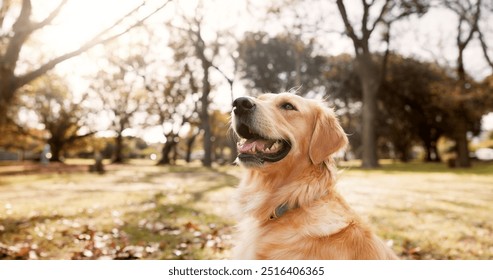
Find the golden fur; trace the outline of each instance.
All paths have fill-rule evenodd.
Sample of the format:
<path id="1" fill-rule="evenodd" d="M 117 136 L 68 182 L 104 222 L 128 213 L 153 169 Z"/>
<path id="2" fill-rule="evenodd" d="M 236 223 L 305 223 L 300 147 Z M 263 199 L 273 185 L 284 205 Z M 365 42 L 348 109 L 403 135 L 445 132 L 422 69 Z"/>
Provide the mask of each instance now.
<path id="1" fill-rule="evenodd" d="M 395 254 L 378 238 L 369 229 L 334 189 L 336 170 L 331 155 L 347 145 L 347 137 L 338 122 L 334 112 L 319 102 L 287 93 L 280 94 L 265 94 L 253 99 L 256 109 L 254 122 L 256 127 L 272 139 L 282 138 L 290 141 L 291 149 L 286 157 L 276 162 L 265 163 L 259 166 L 247 166 L 246 173 L 238 188 L 236 196 L 239 223 L 236 245 L 233 251 L 233 258 L 238 259 L 396 259 Z M 292 208 L 278 219 L 269 219 L 276 208 L 285 202 Z M 297 110 L 284 110 L 279 106 L 286 102 L 293 104 Z M 235 122 L 235 117 L 233 113 L 233 127 Z"/>

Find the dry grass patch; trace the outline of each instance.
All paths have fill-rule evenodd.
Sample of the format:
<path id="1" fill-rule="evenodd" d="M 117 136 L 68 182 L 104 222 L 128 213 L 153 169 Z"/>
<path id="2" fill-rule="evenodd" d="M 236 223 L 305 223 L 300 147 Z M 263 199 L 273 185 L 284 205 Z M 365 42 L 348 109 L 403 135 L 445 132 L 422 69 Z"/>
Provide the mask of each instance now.
<path id="1" fill-rule="evenodd" d="M 162 167 L 150 165 L 120 165 L 110 167 L 105 175 L 99 175 L 82 172 L 57 174 L 58 173 L 3 176 L 0 185 L 0 258 L 83 259 L 209 259 L 224 258 L 230 246 L 231 227 L 232 221 L 226 217 L 220 217 L 216 213 L 225 213 L 229 194 L 237 181 L 235 177 L 219 169 Z"/>
<path id="2" fill-rule="evenodd" d="M 386 239 L 403 258 L 420 259 L 493 259 L 493 221 L 491 217 L 493 210 L 493 165 L 481 164 L 469 170 L 458 170 L 448 169 L 439 164 L 384 165 L 381 170 L 365 171 L 352 168 L 346 170 L 340 177 L 339 189 L 355 209 L 370 222 L 380 235 Z"/>
<path id="3" fill-rule="evenodd" d="M 87 173 L 85 168 L 69 168 L 63 172 L 44 168 L 42 173 L 30 172 L 7 175 L 0 169 L 0 259 L 227 259 L 231 246 L 234 220 L 230 214 L 230 199 L 242 170 L 235 167 L 208 169 L 197 166 L 159 167 L 144 161 L 132 164 L 107 166 L 107 173 L 103 175 Z M 386 164 L 379 170 L 361 170 L 352 166 L 342 168 L 338 188 L 357 212 L 368 220 L 377 233 L 385 239 L 401 257 L 411 259 L 493 259 L 493 223 L 490 218 L 493 210 L 493 164 L 480 164 L 469 170 L 451 170 L 439 164 Z M 79 167 L 88 163 L 76 162 Z"/>

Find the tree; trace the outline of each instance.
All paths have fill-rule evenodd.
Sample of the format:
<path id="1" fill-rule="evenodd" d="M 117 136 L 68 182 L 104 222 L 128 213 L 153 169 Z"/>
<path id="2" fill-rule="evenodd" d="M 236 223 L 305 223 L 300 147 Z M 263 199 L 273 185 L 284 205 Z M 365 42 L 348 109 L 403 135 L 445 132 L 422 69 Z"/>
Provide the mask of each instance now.
<path id="1" fill-rule="evenodd" d="M 45 140 L 43 137 L 45 135 L 45 131 L 40 129 L 34 128 L 25 128 L 21 126 L 17 123 L 18 119 L 15 117 L 8 116 L 4 122 L 0 123 L 0 135 L 3 135 L 0 138 L 0 147 L 8 151 L 20 151 L 20 159 L 24 160 L 26 152 L 32 152 L 37 153 L 42 151 Z M 8 112 L 12 115 L 17 115 L 10 112 Z"/>
<path id="2" fill-rule="evenodd" d="M 303 87 L 303 94 L 315 89 L 320 83 L 320 79 L 317 71 L 321 58 L 313 54 L 314 45 L 313 41 L 306 43 L 301 40 L 297 37 L 291 34 L 280 34 L 274 37 L 270 37 L 266 32 L 258 32 L 256 33 L 247 33 L 239 43 L 238 47 L 239 57 L 239 69 L 244 79 L 248 81 L 247 85 L 258 93 L 262 93 L 269 92 L 274 93 L 286 91 L 296 87 Z"/>
<path id="3" fill-rule="evenodd" d="M 411 146 L 422 144 L 427 152 L 426 160 L 431 161 L 439 161 L 439 156 L 436 147 L 437 141 L 440 136 L 450 132 L 452 128 L 446 101 L 449 97 L 450 86 L 447 90 L 436 90 L 444 85 L 450 85 L 452 81 L 446 70 L 435 64 L 422 62 L 412 58 L 406 58 L 397 54 L 389 53 L 385 73 L 377 100 L 379 112 L 377 119 L 378 127 L 377 132 L 380 136 L 380 140 L 377 146 L 380 156 L 384 152 L 395 152 L 388 155 L 396 157 L 403 161 L 409 160 Z M 360 132 L 359 122 L 355 121 L 360 115 L 360 107 L 362 96 L 359 78 L 356 71 L 353 59 L 350 55 L 345 54 L 333 57 L 327 57 L 325 63 L 320 64 L 320 74 L 324 79 L 324 86 L 327 90 L 327 100 L 332 103 L 341 119 L 341 124 L 350 137 L 352 151 L 358 156 L 360 155 Z"/>
<path id="4" fill-rule="evenodd" d="M 231 148 L 231 132 L 229 128 L 230 122 L 230 114 L 222 112 L 218 110 L 214 110 L 211 115 L 211 121 L 214 138 L 213 146 L 214 156 L 215 161 L 221 164 L 232 164 L 237 155 L 236 150 Z M 228 157 L 226 155 L 225 151 L 227 151 Z"/>
<path id="5" fill-rule="evenodd" d="M 97 77 L 94 81 L 91 90 L 97 94 L 102 102 L 103 110 L 107 112 L 111 121 L 110 129 L 116 133 L 115 142 L 115 146 L 113 163 L 122 163 L 124 160 L 122 152 L 124 143 L 123 132 L 133 124 L 134 118 L 137 112 L 143 110 L 143 106 L 147 101 L 147 91 L 142 71 L 145 63 L 142 56 L 138 55 L 131 55 L 126 58 L 110 57 L 111 67 L 106 67 L 106 70 L 99 71 Z"/>
<path id="6" fill-rule="evenodd" d="M 126 25 L 122 23 L 127 19 L 133 17 L 144 4 L 144 2 L 119 19 L 114 24 L 98 33 L 88 41 L 75 50 L 50 59 L 33 69 L 23 73 L 19 74 L 18 64 L 23 46 L 31 35 L 52 23 L 67 2 L 67 0 L 62 0 L 60 3 L 46 18 L 39 22 L 35 22 L 31 19 L 32 11 L 31 0 L 22 0 L 19 14 L 11 26 L 6 26 L 5 18 L 10 12 L 18 7 L 17 1 L 11 0 L 1 1 L 0 12 L 0 120 L 5 117 L 6 108 L 12 100 L 18 89 L 46 73 L 55 67 L 59 63 L 83 53 L 97 45 L 107 43 L 124 34 L 135 27 L 141 25 L 142 23 L 167 5 L 169 1 L 166 2 L 140 19 L 136 19 L 132 25 Z"/>
<path id="7" fill-rule="evenodd" d="M 352 56 L 348 54 L 342 54 L 337 56 L 332 56 L 321 58 L 322 62 L 317 63 L 319 76 L 321 83 L 321 87 L 325 89 L 325 98 L 335 110 L 340 119 L 341 126 L 343 127 L 345 132 L 349 135 L 348 139 L 350 143 L 349 151 L 355 154 L 356 158 L 361 158 L 362 151 L 361 136 L 361 124 L 358 120 L 361 116 L 361 105 L 362 97 L 361 84 L 358 76 L 355 70 L 355 62 Z"/>
<path id="8" fill-rule="evenodd" d="M 234 96 L 234 88 L 235 78 L 238 68 L 237 57 L 232 53 L 231 57 L 234 64 L 234 68 L 232 77 L 230 77 L 225 73 L 217 66 L 213 64 L 212 67 L 218 71 L 229 84 L 231 100 L 231 105 L 235 99 Z M 230 162 L 234 162 L 236 158 L 238 153 L 237 148 L 237 143 L 235 140 L 236 135 L 233 130 L 228 129 L 227 135 L 227 140 L 222 145 L 229 146 L 230 150 Z M 188 163 L 190 158 L 191 146 L 188 146 L 188 151 L 187 155 Z M 195 138 L 193 133 L 191 137 L 192 145 Z M 233 109 L 231 106 L 231 110 Z M 237 41 L 239 40 L 234 40 Z"/>
<path id="9" fill-rule="evenodd" d="M 351 22 L 343 0 L 337 0 L 336 3 L 345 28 L 346 35 L 351 39 L 354 47 L 357 73 L 360 80 L 363 95 L 362 114 L 362 142 L 363 146 L 362 161 L 362 167 L 367 168 L 373 168 L 378 166 L 376 122 L 377 120 L 377 99 L 383 75 L 385 62 L 385 55 L 383 61 L 379 62 L 370 49 L 370 40 L 376 29 L 379 24 L 383 24 L 387 30 L 384 39 L 388 42 L 390 39 L 390 28 L 392 23 L 413 13 L 422 14 L 428 9 L 424 2 L 416 0 L 410 1 L 395 1 L 385 0 L 378 8 L 378 4 L 382 1 L 374 1 L 362 0 L 363 11 L 358 32 L 355 30 L 355 24 Z M 371 19 L 372 15 L 371 10 L 377 8 L 379 9 L 374 19 Z"/>
<path id="10" fill-rule="evenodd" d="M 210 70 L 212 66 L 212 59 L 207 58 L 206 51 L 207 47 L 201 33 L 201 23 L 202 19 L 199 17 L 193 18 L 193 25 L 191 24 L 188 30 L 195 49 L 195 54 L 199 60 L 202 68 L 202 94 L 200 98 L 201 104 L 201 108 L 200 112 L 202 124 L 202 129 L 204 133 L 203 138 L 203 145 L 204 151 L 203 166 L 210 167 L 212 163 L 212 137 L 213 137 L 210 125 L 209 106 L 210 101 L 209 97 L 211 90 L 211 85 L 209 80 Z"/>
<path id="11" fill-rule="evenodd" d="M 188 63 L 192 69 L 193 75 L 197 77 L 201 77 L 199 86 L 201 95 L 199 100 L 200 102 L 199 112 L 201 123 L 201 130 L 203 133 L 203 142 L 204 156 L 202 161 L 204 166 L 209 167 L 212 165 L 213 141 L 214 137 L 212 133 L 209 108 L 211 103 L 210 96 L 213 85 L 211 82 L 211 69 L 218 69 L 221 75 L 225 74 L 218 66 L 214 64 L 214 60 L 218 59 L 221 47 L 221 32 L 215 30 L 216 40 L 205 40 L 203 35 L 204 22 L 205 20 L 203 3 L 201 2 L 196 6 L 194 17 L 188 17 L 183 14 L 180 18 L 181 22 L 167 25 L 172 29 L 176 31 L 177 40 L 173 45 L 173 49 L 179 56 L 184 58 L 180 63 Z"/>
<path id="12" fill-rule="evenodd" d="M 79 98 L 73 97 L 65 82 L 60 78 L 52 75 L 36 79 L 31 85 L 29 89 L 29 93 L 22 96 L 22 105 L 37 116 L 37 120 L 44 128 L 48 132 L 46 142 L 50 145 L 52 157 L 51 161 L 60 162 L 63 151 L 78 140 L 96 133 L 89 128 L 91 115 L 91 110 L 86 102 L 88 95 L 86 94 Z M 23 120 L 25 122 L 17 124 L 22 130 L 28 132 L 31 125 L 32 120 Z M 35 133 L 32 137 L 38 137 Z"/>
<path id="13" fill-rule="evenodd" d="M 379 97 L 380 106 L 379 122 L 380 132 L 384 139 L 391 141 L 399 159 L 405 162 L 409 160 L 410 148 L 418 143 L 422 144 L 426 152 L 425 161 L 439 161 L 440 157 L 437 148 L 437 142 L 440 136 L 449 133 L 453 130 L 452 119 L 449 115 L 449 109 L 445 101 L 450 95 L 450 87 L 443 91 L 438 89 L 450 85 L 453 81 L 444 69 L 433 63 L 422 62 L 412 58 L 406 58 L 396 54 L 390 54 L 388 61 L 388 70 L 382 86 L 382 93 Z"/>
<path id="14" fill-rule="evenodd" d="M 466 72 L 464 64 L 464 52 L 473 39 L 476 33 L 478 33 L 478 37 L 482 48 L 484 56 L 489 65 L 493 66 L 489 57 L 486 44 L 483 33 L 479 29 L 479 24 L 482 12 L 486 11 L 487 7 L 483 5 L 482 0 L 478 0 L 474 1 L 470 0 L 447 0 L 442 2 L 445 7 L 457 15 L 458 19 L 456 42 L 457 49 L 456 74 L 456 103 L 453 110 L 455 114 L 465 116 L 462 118 L 457 119 L 456 128 L 453 138 L 456 143 L 457 161 L 456 165 L 459 167 L 470 167 L 469 150 L 468 146 L 467 133 L 470 128 L 467 124 L 473 122 L 477 117 L 478 108 L 474 106 L 478 97 L 475 90 L 470 90 L 475 83 L 472 79 Z"/>
<path id="15" fill-rule="evenodd" d="M 174 77 L 168 77 L 167 82 L 163 84 L 157 82 L 151 83 L 158 86 L 158 90 L 151 89 L 151 85 L 148 85 L 148 89 L 150 89 L 152 94 L 152 105 L 150 113 L 158 117 L 158 122 L 162 127 L 163 133 L 166 140 L 162 149 L 162 156 L 158 163 L 164 165 L 174 163 L 170 155 L 173 150 L 176 158 L 176 148 L 179 142 L 179 135 L 186 124 L 191 122 L 191 120 L 197 114 L 198 106 L 194 99 L 196 94 L 198 93 L 198 89 L 192 73 L 187 64 L 185 67 L 179 75 Z"/>

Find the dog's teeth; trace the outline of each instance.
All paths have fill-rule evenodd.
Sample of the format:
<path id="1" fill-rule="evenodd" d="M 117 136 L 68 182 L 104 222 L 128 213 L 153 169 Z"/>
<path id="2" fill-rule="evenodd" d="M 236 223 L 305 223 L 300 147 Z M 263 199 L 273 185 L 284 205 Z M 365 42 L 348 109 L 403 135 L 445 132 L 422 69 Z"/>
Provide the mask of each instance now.
<path id="1" fill-rule="evenodd" d="M 273 146 L 272 145 L 271 150 L 277 150 L 279 146 L 279 142 L 275 142 Z"/>

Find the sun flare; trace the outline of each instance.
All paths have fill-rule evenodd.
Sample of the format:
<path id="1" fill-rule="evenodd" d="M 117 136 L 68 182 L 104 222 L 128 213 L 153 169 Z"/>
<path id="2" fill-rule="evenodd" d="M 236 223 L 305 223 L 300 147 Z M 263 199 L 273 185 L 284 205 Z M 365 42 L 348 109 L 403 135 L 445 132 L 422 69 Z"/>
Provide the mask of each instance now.
<path id="1" fill-rule="evenodd" d="M 84 1 L 69 1 L 51 25 L 47 27 L 40 32 L 40 39 L 46 47 L 51 49 L 54 53 L 63 53 L 76 49 L 82 44 L 89 40 L 99 32 L 110 26 L 117 20 L 136 7 L 140 5 L 141 1 L 135 0 L 118 1 L 114 0 L 101 1 L 93 0 L 88 0 Z M 46 5 L 46 1 L 33 1 L 33 11 L 38 14 L 33 15 L 39 19 L 43 18 L 54 9 L 59 2 L 52 1 L 51 5 Z"/>

